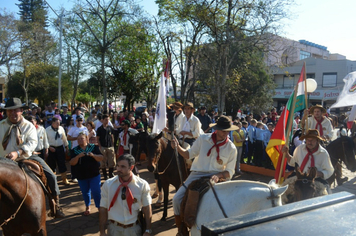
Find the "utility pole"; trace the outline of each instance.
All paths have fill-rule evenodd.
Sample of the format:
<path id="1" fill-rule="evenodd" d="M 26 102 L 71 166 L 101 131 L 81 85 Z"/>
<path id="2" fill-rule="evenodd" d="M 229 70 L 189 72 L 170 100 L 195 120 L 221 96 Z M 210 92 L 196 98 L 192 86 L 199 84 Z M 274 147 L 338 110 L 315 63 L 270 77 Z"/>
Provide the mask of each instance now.
<path id="1" fill-rule="evenodd" d="M 59 67 L 58 84 L 58 107 L 61 107 L 62 103 L 61 98 L 61 86 L 62 68 L 62 40 L 63 24 L 63 20 L 64 10 L 62 9 L 61 15 L 58 15 L 56 11 L 52 8 L 46 0 L 44 0 L 46 3 L 55 14 L 60 20 L 60 40 L 59 38 L 60 44 L 60 52 Z"/>

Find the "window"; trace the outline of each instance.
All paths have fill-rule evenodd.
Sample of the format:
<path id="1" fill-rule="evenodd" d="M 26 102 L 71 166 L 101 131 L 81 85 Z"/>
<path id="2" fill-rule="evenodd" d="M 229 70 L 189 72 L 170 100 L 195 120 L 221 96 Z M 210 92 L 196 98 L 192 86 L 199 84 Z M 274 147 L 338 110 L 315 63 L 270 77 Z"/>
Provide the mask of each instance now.
<path id="1" fill-rule="evenodd" d="M 308 74 L 306 74 L 306 78 L 308 79 L 309 78 L 315 79 L 315 74 L 313 73 L 314 74 L 310 73 Z"/>
<path id="2" fill-rule="evenodd" d="M 2 91 L 3 87 L 2 89 L 3 85 L 1 83 L 0 86 L 0 91 Z"/>
<path id="3" fill-rule="evenodd" d="M 323 77 L 322 84 L 323 87 L 336 87 L 337 85 L 337 73 L 323 73 Z"/>
<path id="4" fill-rule="evenodd" d="M 300 60 L 301 60 L 311 57 L 311 53 L 309 52 L 304 51 L 300 50 Z"/>
<path id="5" fill-rule="evenodd" d="M 296 84 L 294 80 L 294 75 L 289 75 L 291 76 L 284 76 L 283 81 L 283 87 L 286 88 L 293 88 L 295 85 Z"/>

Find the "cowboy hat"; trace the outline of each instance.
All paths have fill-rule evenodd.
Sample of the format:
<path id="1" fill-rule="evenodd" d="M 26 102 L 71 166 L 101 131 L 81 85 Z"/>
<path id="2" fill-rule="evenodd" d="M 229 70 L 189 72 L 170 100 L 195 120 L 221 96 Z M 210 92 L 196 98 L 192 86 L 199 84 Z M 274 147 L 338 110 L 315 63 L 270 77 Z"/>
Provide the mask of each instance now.
<path id="1" fill-rule="evenodd" d="M 183 104 L 179 102 L 176 102 L 174 103 L 170 106 L 174 109 L 182 109 L 183 105 Z"/>
<path id="2" fill-rule="evenodd" d="M 231 124 L 232 123 L 231 119 L 227 117 L 222 115 L 217 121 L 217 123 L 210 124 L 209 127 L 214 129 L 215 130 L 230 131 L 239 129 L 237 128 L 239 127 Z"/>
<path id="3" fill-rule="evenodd" d="M 28 107 L 24 104 L 23 104 L 19 98 L 11 98 L 6 101 L 5 106 L 3 109 L 7 110 L 9 109 L 13 109 L 22 108 L 27 109 Z"/>
<path id="4" fill-rule="evenodd" d="M 325 141 L 325 139 L 321 138 L 318 130 L 316 129 L 309 129 L 305 135 L 301 135 L 299 139 L 302 140 L 306 139 L 307 138 L 314 138 L 318 139 L 322 141 Z"/>
<path id="5" fill-rule="evenodd" d="M 318 104 L 316 105 L 311 107 L 309 111 L 310 114 L 313 114 L 315 108 L 316 109 L 320 109 L 322 113 L 322 114 L 326 114 L 327 113 L 326 109 L 322 106 Z"/>
<path id="6" fill-rule="evenodd" d="M 191 102 L 187 102 L 184 106 L 184 108 L 188 107 L 192 109 L 195 109 L 193 103 Z"/>

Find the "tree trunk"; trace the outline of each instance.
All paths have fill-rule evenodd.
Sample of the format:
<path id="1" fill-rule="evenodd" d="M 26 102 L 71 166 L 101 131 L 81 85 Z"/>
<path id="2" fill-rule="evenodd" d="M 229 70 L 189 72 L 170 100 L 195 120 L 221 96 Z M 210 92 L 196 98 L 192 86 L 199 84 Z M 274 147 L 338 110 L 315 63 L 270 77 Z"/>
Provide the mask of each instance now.
<path id="1" fill-rule="evenodd" d="M 104 109 L 102 110 L 108 110 L 107 107 L 107 88 L 105 76 L 105 51 L 102 50 L 101 55 L 101 64 L 102 78 L 103 94 L 104 103 L 103 106 Z"/>

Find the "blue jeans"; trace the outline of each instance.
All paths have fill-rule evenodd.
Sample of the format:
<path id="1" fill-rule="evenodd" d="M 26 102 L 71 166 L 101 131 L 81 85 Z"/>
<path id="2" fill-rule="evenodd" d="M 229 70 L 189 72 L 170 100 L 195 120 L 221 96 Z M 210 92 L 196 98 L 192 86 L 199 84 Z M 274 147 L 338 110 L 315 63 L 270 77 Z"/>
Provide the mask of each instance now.
<path id="1" fill-rule="evenodd" d="M 92 178 L 80 180 L 78 180 L 78 183 L 80 187 L 84 201 L 86 206 L 89 206 L 91 203 L 91 194 L 92 194 L 94 199 L 95 205 L 98 209 L 100 207 L 101 191 L 100 174 L 97 176 Z"/>

